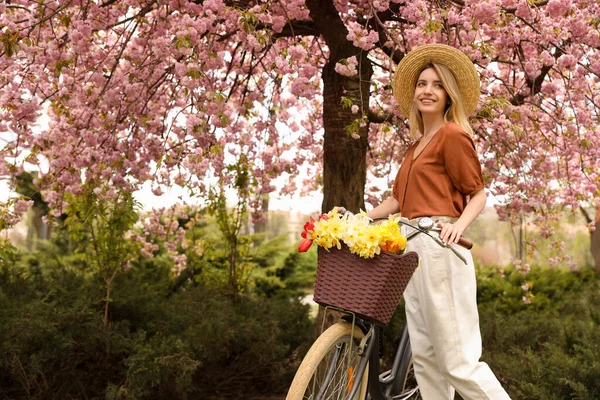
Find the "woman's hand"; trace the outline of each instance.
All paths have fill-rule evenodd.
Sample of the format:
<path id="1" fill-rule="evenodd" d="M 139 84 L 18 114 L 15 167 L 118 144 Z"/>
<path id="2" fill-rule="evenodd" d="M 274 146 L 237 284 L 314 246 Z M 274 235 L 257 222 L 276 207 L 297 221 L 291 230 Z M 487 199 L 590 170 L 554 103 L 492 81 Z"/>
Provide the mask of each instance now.
<path id="1" fill-rule="evenodd" d="M 440 235 L 440 239 L 445 245 L 457 243 L 462 235 L 475 218 L 481 213 L 485 206 L 487 196 L 484 189 L 481 189 L 472 195 L 459 219 L 454 224 L 448 223 L 444 223 Z"/>
<path id="2" fill-rule="evenodd" d="M 446 245 L 454 244 L 458 242 L 466 229 L 460 222 L 461 221 L 456 221 L 454 224 L 450 223 L 444 223 L 440 235 L 440 240 Z"/>

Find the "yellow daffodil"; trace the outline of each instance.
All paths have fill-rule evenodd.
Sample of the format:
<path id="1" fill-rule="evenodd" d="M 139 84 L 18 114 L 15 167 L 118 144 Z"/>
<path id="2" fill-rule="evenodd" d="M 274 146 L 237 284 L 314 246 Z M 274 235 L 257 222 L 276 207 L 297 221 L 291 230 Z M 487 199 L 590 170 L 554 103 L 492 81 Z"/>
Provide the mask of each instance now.
<path id="1" fill-rule="evenodd" d="M 370 224 L 371 220 L 364 211 L 355 215 L 342 214 L 337 207 L 329 212 L 320 216 L 317 221 L 313 218 L 304 225 L 304 231 L 302 235 L 305 241 L 312 241 L 327 250 L 333 247 L 340 249 L 343 242 L 351 252 L 365 258 L 371 258 L 383 251 L 402 253 L 406 247 L 406 239 L 401 233 L 398 225 L 399 217 L 390 217 L 387 221 L 378 225 Z M 306 251 L 310 247 L 310 243 L 306 242 L 300 251 Z"/>

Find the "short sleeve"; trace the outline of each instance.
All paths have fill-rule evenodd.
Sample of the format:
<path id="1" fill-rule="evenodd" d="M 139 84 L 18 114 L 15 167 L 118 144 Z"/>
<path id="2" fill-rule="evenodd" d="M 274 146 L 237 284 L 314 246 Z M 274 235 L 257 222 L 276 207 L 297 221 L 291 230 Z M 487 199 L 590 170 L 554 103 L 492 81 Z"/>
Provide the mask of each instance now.
<path id="1" fill-rule="evenodd" d="M 480 161 L 479 161 L 473 140 L 469 135 L 457 126 L 456 129 L 449 129 L 444 136 L 443 151 L 444 162 L 447 173 L 452 183 L 459 192 L 466 196 L 473 195 L 484 187 Z"/>

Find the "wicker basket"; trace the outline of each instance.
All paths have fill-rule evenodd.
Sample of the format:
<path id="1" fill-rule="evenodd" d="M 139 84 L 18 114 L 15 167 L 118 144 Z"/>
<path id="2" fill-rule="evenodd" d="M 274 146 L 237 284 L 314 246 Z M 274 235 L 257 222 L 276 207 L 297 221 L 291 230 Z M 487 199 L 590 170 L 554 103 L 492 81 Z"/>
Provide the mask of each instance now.
<path id="1" fill-rule="evenodd" d="M 388 324 L 411 277 L 418 265 L 418 255 L 414 252 L 409 252 L 402 255 L 387 252 L 383 252 L 371 259 L 365 259 L 351 253 L 347 247 L 343 246 L 341 250 L 335 249 L 328 251 L 319 248 L 317 274 L 314 295 L 314 301 L 324 306 L 332 306 L 353 312 L 360 317 L 374 322 L 380 325 Z"/>

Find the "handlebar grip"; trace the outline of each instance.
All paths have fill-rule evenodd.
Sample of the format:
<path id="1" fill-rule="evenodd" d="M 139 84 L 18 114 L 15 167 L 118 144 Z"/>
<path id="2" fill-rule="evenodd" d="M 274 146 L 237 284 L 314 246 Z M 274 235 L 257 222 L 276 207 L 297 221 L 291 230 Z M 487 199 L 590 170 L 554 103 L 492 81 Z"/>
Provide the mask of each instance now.
<path id="1" fill-rule="evenodd" d="M 457 244 L 469 250 L 472 249 L 473 246 L 473 242 L 470 240 L 462 236 L 461 236 Z M 437 227 L 441 229 L 443 226 L 443 224 L 438 222 Z"/>
<path id="2" fill-rule="evenodd" d="M 457 244 L 469 250 L 473 247 L 473 242 L 470 240 L 466 238 L 461 236 Z"/>

